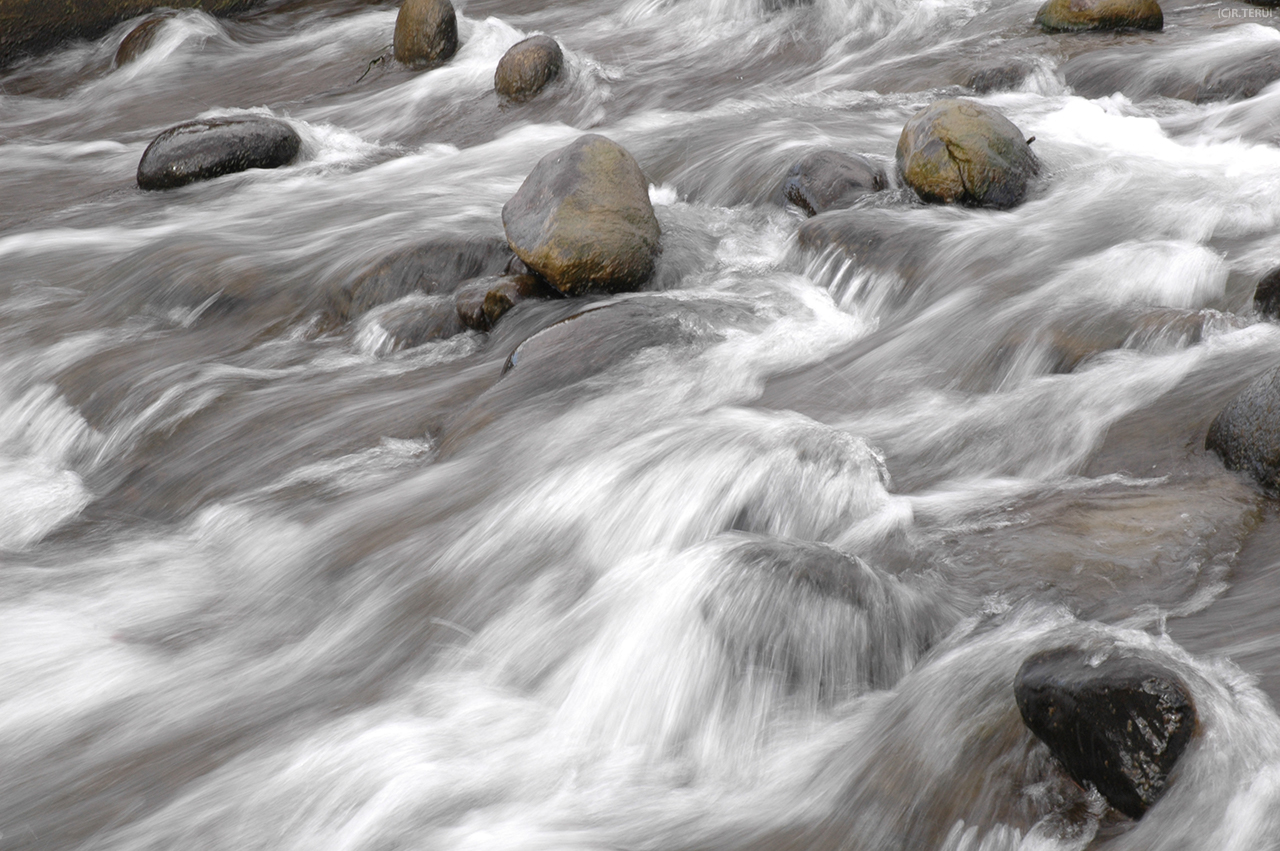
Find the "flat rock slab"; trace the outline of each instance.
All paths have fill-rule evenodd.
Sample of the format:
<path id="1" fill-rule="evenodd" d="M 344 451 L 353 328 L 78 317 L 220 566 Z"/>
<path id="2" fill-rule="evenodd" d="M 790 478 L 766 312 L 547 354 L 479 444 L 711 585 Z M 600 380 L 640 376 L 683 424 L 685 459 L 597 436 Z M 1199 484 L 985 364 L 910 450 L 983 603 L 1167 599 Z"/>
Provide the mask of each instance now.
<path id="1" fill-rule="evenodd" d="M 144 190 L 168 189 L 254 168 L 277 168 L 292 163 L 301 149 L 301 139 L 291 126 L 277 119 L 254 117 L 222 118 L 188 122 L 163 131 L 146 149 L 138 166 L 137 183 Z"/>

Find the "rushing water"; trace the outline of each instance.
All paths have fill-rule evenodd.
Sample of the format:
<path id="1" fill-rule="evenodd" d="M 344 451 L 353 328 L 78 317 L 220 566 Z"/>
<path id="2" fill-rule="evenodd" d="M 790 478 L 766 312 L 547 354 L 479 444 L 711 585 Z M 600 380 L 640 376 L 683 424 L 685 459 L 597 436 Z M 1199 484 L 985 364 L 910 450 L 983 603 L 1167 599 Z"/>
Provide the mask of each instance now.
<path id="1" fill-rule="evenodd" d="M 1169 0 L 1163 34 L 1046 37 L 1029 26 L 1039 0 L 474 0 L 459 7 L 462 48 L 448 67 L 417 74 L 384 60 L 397 10 L 345 0 L 280 3 L 230 22 L 182 11 L 138 61 L 115 69 L 111 58 L 131 24 L 0 73 L 0 848 L 10 849 L 851 849 L 1239 851 L 1280 847 L 1280 514 L 1258 489 L 1201 448 L 1207 423 L 1243 384 L 1280 361 L 1280 330 L 1251 314 L 1253 283 L 1280 260 L 1280 86 L 1227 92 L 1243 71 L 1280 63 L 1279 23 L 1252 6 Z M 436 239 L 501 242 L 500 209 L 539 158 L 589 129 L 626 145 L 649 175 L 665 248 L 656 281 L 585 342 L 562 334 L 503 367 L 520 340 L 600 299 L 523 303 L 493 330 L 396 350 L 372 313 L 336 327 L 321 318 L 330 295 L 388 254 Z M 1021 724 L 1009 683 L 1027 655 L 1068 641 L 1158 659 L 1185 677 L 1200 711 L 1200 730 L 1161 802 L 1135 824 L 1063 779 Z M 836 218 L 835 230 L 875 235 L 856 256 L 799 246 L 800 214 L 779 204 L 778 181 L 805 150 L 828 145 L 890 162 L 903 122 L 930 99 L 962 93 L 974 72 L 1010 68 L 1015 88 L 981 96 L 1026 131 L 1045 167 L 1030 201 L 1010 213 L 920 206 L 899 186 Z M 132 177 L 147 141 L 181 120 L 251 110 L 287 119 L 305 139 L 299 162 L 161 193 L 137 191 Z M 889 595 L 867 610 L 772 580 L 741 553 L 772 552 L 774 538 L 823 543 L 863 558 Z M 566 47 L 566 77 L 530 104 L 503 107 L 492 92 L 492 70 L 506 48 L 531 32 L 551 33 Z"/>

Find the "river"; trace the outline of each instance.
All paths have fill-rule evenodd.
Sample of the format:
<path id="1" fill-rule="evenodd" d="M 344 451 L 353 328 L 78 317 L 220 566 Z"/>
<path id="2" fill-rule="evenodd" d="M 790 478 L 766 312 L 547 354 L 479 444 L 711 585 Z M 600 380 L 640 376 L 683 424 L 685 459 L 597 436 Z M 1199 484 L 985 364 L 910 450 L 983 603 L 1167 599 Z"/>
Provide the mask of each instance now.
<path id="1" fill-rule="evenodd" d="M 230 20 L 181 11 L 135 62 L 115 67 L 115 48 L 136 21 L 0 71 L 0 850 L 23 849 L 490 849 L 1038 851 L 1280 849 L 1280 515 L 1272 498 L 1202 448 L 1208 423 L 1240 388 L 1280 362 L 1280 328 L 1251 312 L 1254 283 L 1280 260 L 1280 88 L 1248 74 L 1280 66 L 1280 21 L 1265 7 L 1167 0 L 1163 33 L 1044 35 L 1032 27 L 1037 0 L 473 0 L 458 4 L 461 49 L 448 65 L 421 73 L 388 61 L 396 8 L 345 0 L 276 3 Z M 630 149 L 650 180 L 664 251 L 647 293 L 521 303 L 492 330 L 396 348 L 371 312 L 344 324 L 326 321 L 326 305 L 363 270 L 415 245 L 452 245 L 481 265 L 503 264 L 501 209 L 540 158 L 589 131 Z M 1194 694 L 1201 728 L 1159 803 L 1134 823 L 1063 780 L 1022 726 L 1008 683 L 1024 657 L 1067 640 L 1123 649 L 1176 669 Z M 932 99 L 976 96 L 1030 135 L 1043 168 L 1026 203 L 1006 212 L 918 204 L 899 181 L 834 218 L 833 233 L 858 236 L 859 252 L 800 242 L 803 215 L 780 202 L 779 181 L 805 151 L 829 146 L 891 165 L 903 123 Z M 304 139 L 299 161 L 163 192 L 140 192 L 133 176 L 148 141 L 182 120 L 250 112 L 286 119 Z M 735 567 L 739 553 L 778 539 L 823 544 L 859 557 L 916 603 L 902 619 L 870 614 Z M 528 104 L 504 105 L 493 92 L 493 68 L 508 46 L 543 31 L 565 47 L 563 78 Z M 582 344 L 559 342 L 503 368 L 520 341 L 588 306 L 619 301 L 623 319 Z M 995 70 L 1009 85 L 975 93 L 972 75 Z"/>

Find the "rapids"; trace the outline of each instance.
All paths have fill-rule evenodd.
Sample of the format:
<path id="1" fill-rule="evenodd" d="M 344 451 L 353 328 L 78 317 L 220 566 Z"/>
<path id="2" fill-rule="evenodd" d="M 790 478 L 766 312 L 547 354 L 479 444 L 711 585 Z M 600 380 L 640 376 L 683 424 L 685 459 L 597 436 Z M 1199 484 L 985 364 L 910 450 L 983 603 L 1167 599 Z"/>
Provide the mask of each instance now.
<path id="1" fill-rule="evenodd" d="M 1280 511 L 1258 488 L 1202 449 L 1207 424 L 1243 385 L 1280 362 L 1280 328 L 1252 315 L 1253 284 L 1280 259 L 1280 85 L 1236 86 L 1240 70 L 1278 63 L 1280 13 L 1228 1 L 1167 0 L 1164 33 L 1046 36 L 1030 27 L 1039 0 L 472 0 L 458 4 L 461 50 L 444 68 L 416 73 L 388 61 L 395 6 L 351 0 L 281 0 L 232 20 L 180 11 L 138 61 L 116 68 L 111 58 L 134 22 L 0 71 L 0 850 L 117 849 L 848 851 L 1212 851 L 1280 848 Z M 493 329 L 397 350 L 372 319 L 329 328 L 320 319 L 326 295 L 392 252 L 436 238 L 501 239 L 500 209 L 539 158 L 585 132 L 603 133 L 631 150 L 651 180 L 664 254 L 637 318 L 669 316 L 681 334 L 576 372 L 530 354 L 503 372 L 520 341 L 593 300 L 524 302 Z M 1131 823 L 1056 772 L 1021 724 L 1009 685 L 1023 658 L 1069 639 L 1157 658 L 1187 680 L 1202 726 L 1162 801 Z M 799 245 L 800 213 L 780 204 L 779 181 L 805 150 L 826 145 L 891 163 L 902 124 L 931 99 L 977 95 L 1031 135 L 1044 168 L 1028 202 L 1008 213 L 918 205 L 899 184 L 842 215 L 879 236 L 859 257 Z M 250 112 L 286 119 L 304 139 L 299 161 L 155 194 L 137 190 L 133 173 L 149 140 L 179 121 Z M 727 571 L 735 546 L 772 537 L 822 543 L 862 558 L 906 596 L 902 611 L 859 618 L 818 595 L 775 594 Z M 493 68 L 508 46 L 541 31 L 564 45 L 566 74 L 538 99 L 505 106 L 492 93 Z M 1021 78 L 1011 90 L 976 95 L 964 87 L 976 72 L 1010 68 Z"/>

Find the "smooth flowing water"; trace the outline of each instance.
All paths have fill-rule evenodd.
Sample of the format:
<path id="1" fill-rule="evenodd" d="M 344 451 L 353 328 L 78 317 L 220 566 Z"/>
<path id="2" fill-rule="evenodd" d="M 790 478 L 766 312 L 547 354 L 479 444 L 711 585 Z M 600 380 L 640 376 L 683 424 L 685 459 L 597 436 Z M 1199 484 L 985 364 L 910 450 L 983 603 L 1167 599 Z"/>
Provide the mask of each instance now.
<path id="1" fill-rule="evenodd" d="M 447 67 L 416 73 L 385 60 L 397 9 L 342 0 L 278 3 L 232 21 L 182 11 L 136 62 L 115 68 L 113 54 L 132 23 L 0 73 L 0 849 L 25 849 L 759 849 L 1134 849 L 1280 849 L 1280 514 L 1258 488 L 1202 449 L 1206 425 L 1244 384 L 1280 362 L 1280 329 L 1252 315 L 1253 284 L 1280 259 L 1280 86 L 1236 83 L 1279 62 L 1280 22 L 1254 6 L 1169 0 L 1164 33 L 1045 36 L 1030 26 L 1039 0 L 475 0 L 459 6 L 462 49 Z M 326 321 L 326 305 L 363 270 L 404 248 L 453 244 L 481 265 L 503 262 L 500 211 L 538 159 L 589 130 L 626 145 L 649 176 L 664 247 L 656 279 L 585 339 L 564 335 L 503 369 L 517 343 L 604 297 L 521 303 L 492 330 L 397 349 L 372 311 L 345 324 Z M 1068 641 L 1154 658 L 1187 680 L 1201 724 L 1162 801 L 1135 823 L 1065 780 L 1020 721 L 1010 684 L 1022 659 Z M 931 99 L 978 96 L 1032 135 L 1044 169 L 1028 202 L 1009 213 L 921 205 L 899 184 L 835 218 L 832 239 L 861 239 L 855 253 L 799 245 L 800 213 L 781 204 L 780 179 L 805 151 L 826 146 L 891 162 L 902 124 Z M 179 121 L 249 111 L 286 119 L 305 140 L 300 161 L 155 194 L 137 190 L 133 175 L 147 142 Z M 865 560 L 897 596 L 867 608 L 775 580 L 740 554 L 823 542 Z M 503 106 L 492 92 L 493 69 L 507 47 L 535 31 L 555 35 L 567 52 L 564 79 L 529 104 Z M 1014 88 L 981 95 L 964 86 L 995 68 Z"/>

